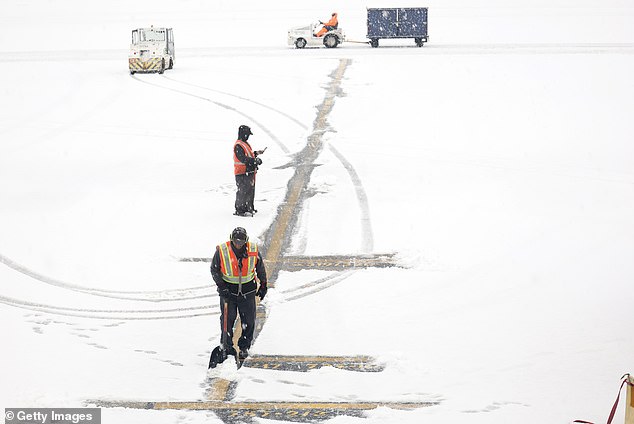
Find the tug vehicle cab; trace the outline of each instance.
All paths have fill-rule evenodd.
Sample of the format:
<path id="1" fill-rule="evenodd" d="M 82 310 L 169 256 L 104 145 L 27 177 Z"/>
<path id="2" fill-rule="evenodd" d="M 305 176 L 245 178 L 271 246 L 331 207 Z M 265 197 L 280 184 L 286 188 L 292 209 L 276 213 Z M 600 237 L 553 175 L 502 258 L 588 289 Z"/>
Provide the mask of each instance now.
<path id="1" fill-rule="evenodd" d="M 132 38 L 129 53 L 129 70 L 132 75 L 138 72 L 143 73 L 157 73 L 161 74 L 167 69 L 172 69 L 174 65 L 175 60 L 174 37 L 172 28 L 154 27 L 152 26 L 148 28 L 140 28 L 132 30 Z"/>

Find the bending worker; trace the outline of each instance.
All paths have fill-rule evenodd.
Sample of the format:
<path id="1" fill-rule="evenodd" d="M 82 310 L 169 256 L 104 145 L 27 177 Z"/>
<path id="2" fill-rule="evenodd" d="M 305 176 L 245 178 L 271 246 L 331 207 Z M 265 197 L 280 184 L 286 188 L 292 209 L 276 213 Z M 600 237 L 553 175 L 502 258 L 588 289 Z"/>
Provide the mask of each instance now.
<path id="1" fill-rule="evenodd" d="M 267 293 L 267 276 L 263 260 L 256 244 L 248 241 L 247 231 L 241 227 L 237 227 L 231 233 L 230 240 L 217 246 L 211 265 L 211 274 L 216 285 L 220 298 L 221 318 L 221 344 L 224 340 L 224 351 L 229 355 L 235 356 L 236 352 L 233 346 L 233 327 L 238 313 L 239 313 L 242 326 L 242 333 L 237 343 L 239 348 L 239 360 L 244 361 L 247 357 L 253 339 L 256 317 L 256 294 L 262 301 Z M 223 304 L 227 303 L 227 322 L 226 326 L 227 334 L 222 338 L 225 308 Z M 259 279 L 259 289 L 257 283 Z"/>
<path id="2" fill-rule="evenodd" d="M 234 172 L 237 188 L 234 215 L 243 216 L 252 216 L 258 211 L 254 208 L 255 182 L 258 166 L 262 164 L 262 160 L 257 156 L 264 152 L 264 150 L 254 151 L 248 142 L 249 136 L 253 134 L 250 127 L 246 125 L 240 125 L 238 132 L 238 138 L 234 144 L 233 152 L 234 166 Z"/>
<path id="3" fill-rule="evenodd" d="M 328 22 L 324 22 L 320 21 L 318 22 L 323 25 L 319 32 L 314 35 L 317 37 L 321 37 L 327 32 L 338 28 L 338 22 L 337 13 L 335 12 L 331 14 L 331 18 Z"/>

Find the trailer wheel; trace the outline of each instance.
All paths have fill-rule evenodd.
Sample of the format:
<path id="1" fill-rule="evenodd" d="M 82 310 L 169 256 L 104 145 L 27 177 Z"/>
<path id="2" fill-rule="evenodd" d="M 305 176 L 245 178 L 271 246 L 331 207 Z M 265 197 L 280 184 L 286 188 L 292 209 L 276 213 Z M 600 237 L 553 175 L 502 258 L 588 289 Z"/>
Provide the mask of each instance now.
<path id="1" fill-rule="evenodd" d="M 371 47 L 375 48 L 379 46 L 379 39 L 374 38 L 370 40 L 370 43 Z"/>
<path id="2" fill-rule="evenodd" d="M 421 38 L 415 38 L 415 42 L 418 47 L 422 47 L 424 46 L 424 42 L 426 42 Z"/>
<path id="3" fill-rule="evenodd" d="M 161 66 L 158 72 L 159 74 L 163 74 L 165 70 L 165 61 L 166 60 L 162 59 Z"/>
<path id="4" fill-rule="evenodd" d="M 324 37 L 323 44 L 328 48 L 335 48 L 339 45 L 339 41 L 338 37 L 332 34 L 329 34 Z"/>
<path id="5" fill-rule="evenodd" d="M 307 42 L 304 38 L 299 38 L 295 41 L 295 45 L 297 49 L 302 49 L 306 46 Z"/>

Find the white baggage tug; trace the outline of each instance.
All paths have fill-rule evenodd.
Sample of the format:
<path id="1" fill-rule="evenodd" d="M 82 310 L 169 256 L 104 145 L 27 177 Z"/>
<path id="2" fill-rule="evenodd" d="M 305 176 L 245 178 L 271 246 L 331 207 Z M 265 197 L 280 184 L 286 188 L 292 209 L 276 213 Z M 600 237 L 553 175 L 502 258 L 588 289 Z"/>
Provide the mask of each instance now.
<path id="1" fill-rule="evenodd" d="M 152 26 L 149 28 L 140 28 L 132 30 L 132 39 L 129 54 L 129 68 L 130 74 L 141 73 L 157 73 L 161 74 L 167 69 L 173 69 L 175 58 L 174 40 L 172 28 L 156 28 Z"/>
<path id="2" fill-rule="evenodd" d="M 346 40 L 344 33 L 341 29 L 335 29 L 328 32 L 321 37 L 317 37 L 313 35 L 318 31 L 320 24 L 311 24 L 300 27 L 296 27 L 289 30 L 287 40 L 289 46 L 294 45 L 296 48 L 301 49 L 305 47 L 318 47 L 323 45 L 328 48 L 335 48 Z"/>

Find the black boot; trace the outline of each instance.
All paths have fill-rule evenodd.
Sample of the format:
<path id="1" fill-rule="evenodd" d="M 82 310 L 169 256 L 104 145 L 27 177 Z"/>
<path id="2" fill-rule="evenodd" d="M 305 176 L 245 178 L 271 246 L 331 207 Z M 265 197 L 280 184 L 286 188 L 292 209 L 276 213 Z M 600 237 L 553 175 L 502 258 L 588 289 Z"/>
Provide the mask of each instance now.
<path id="1" fill-rule="evenodd" d="M 244 361 L 248 356 L 249 355 L 248 348 L 241 348 L 239 354 L 239 359 L 240 361 Z"/>

